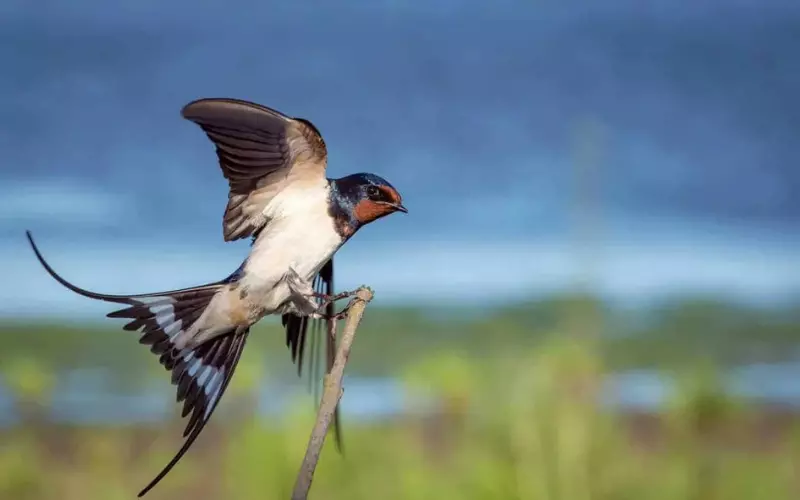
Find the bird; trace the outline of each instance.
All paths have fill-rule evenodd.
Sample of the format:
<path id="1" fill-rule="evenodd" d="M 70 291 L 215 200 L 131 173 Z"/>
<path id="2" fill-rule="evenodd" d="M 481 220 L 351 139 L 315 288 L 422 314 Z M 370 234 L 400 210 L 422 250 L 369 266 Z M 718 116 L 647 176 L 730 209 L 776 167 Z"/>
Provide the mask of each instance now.
<path id="1" fill-rule="evenodd" d="M 198 125 L 213 144 L 220 169 L 229 186 L 222 227 L 225 242 L 251 238 L 249 254 L 233 273 L 219 281 L 177 290 L 131 295 L 109 295 L 86 290 L 67 281 L 50 266 L 36 245 L 30 231 L 25 233 L 38 261 L 52 278 L 73 292 L 89 298 L 123 305 L 106 316 L 127 319 L 124 330 L 141 332 L 139 343 L 146 345 L 171 375 L 171 383 L 176 386 L 177 402 L 183 402 L 181 418 L 189 417 L 183 433 L 184 443 L 175 456 L 139 494 L 140 498 L 161 481 L 186 453 L 210 419 L 233 376 L 253 325 L 266 316 L 279 315 L 286 335 L 286 343 L 300 375 L 309 325 L 313 323 L 312 335 L 326 325 L 327 371 L 331 368 L 335 351 L 334 324 L 345 311 L 335 312 L 335 302 L 355 294 L 351 291 L 334 294 L 334 254 L 363 227 L 395 212 L 408 213 L 400 194 L 386 179 L 372 173 L 357 173 L 338 178 L 327 178 L 327 146 L 318 128 L 308 119 L 293 117 L 254 102 L 230 98 L 203 98 L 187 103 L 180 112 L 183 118 Z M 334 424 L 338 446 L 341 451 L 338 408 Z"/>

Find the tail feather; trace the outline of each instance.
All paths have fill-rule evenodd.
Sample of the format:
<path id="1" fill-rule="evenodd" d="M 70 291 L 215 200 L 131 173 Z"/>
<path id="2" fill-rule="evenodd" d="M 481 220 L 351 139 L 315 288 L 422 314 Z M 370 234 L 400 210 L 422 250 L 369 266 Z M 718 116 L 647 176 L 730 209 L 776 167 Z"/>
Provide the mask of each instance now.
<path id="1" fill-rule="evenodd" d="M 137 496 L 142 497 L 161 481 L 180 460 L 192 445 L 208 422 L 225 392 L 237 366 L 250 329 L 243 329 L 213 338 L 193 350 L 181 350 L 178 356 L 172 358 L 171 368 L 172 372 L 172 383 L 177 386 L 177 402 L 184 402 L 181 417 L 190 416 L 182 435 L 186 440 L 178 452 L 162 470 Z"/>
<path id="2" fill-rule="evenodd" d="M 126 307 L 108 313 L 106 317 L 130 319 L 122 328 L 128 331 L 141 331 L 140 344 L 148 345 L 154 354 L 161 356 L 160 361 L 168 370 L 174 367 L 175 343 L 180 334 L 190 329 L 199 318 L 214 296 L 228 280 L 192 287 L 164 292 L 130 295 L 115 295 L 98 293 L 81 288 L 71 283 L 57 273 L 43 257 L 29 232 L 26 232 L 28 239 L 39 262 L 55 280 L 70 290 L 80 295 L 97 300 L 125 305 Z"/>
<path id="3" fill-rule="evenodd" d="M 234 373 L 250 329 L 238 329 L 233 326 L 227 331 L 193 348 L 178 349 L 175 344 L 176 339 L 194 325 L 219 289 L 237 276 L 241 269 L 222 281 L 200 286 L 164 292 L 135 295 L 117 295 L 101 294 L 80 288 L 58 275 L 45 260 L 34 243 L 31 233 L 27 232 L 28 239 L 40 263 L 55 280 L 74 292 L 93 299 L 126 305 L 110 313 L 107 317 L 131 320 L 123 326 L 124 330 L 141 332 L 140 343 L 149 346 L 151 352 L 158 356 L 160 364 L 171 373 L 171 383 L 176 386 L 176 402 L 183 403 L 181 418 L 190 416 L 182 436 L 187 439 L 176 455 L 152 481 L 139 494 L 140 498 L 156 485 L 178 462 L 187 451 L 206 425 L 223 395 Z"/>
<path id="4" fill-rule="evenodd" d="M 229 281 L 235 277 L 237 273 L 234 274 L 222 281 L 199 286 L 157 293 L 153 293 L 126 295 L 103 294 L 87 290 L 79 287 L 71 283 L 59 275 L 49 264 L 43 257 L 32 237 L 30 231 L 26 231 L 26 235 L 33 250 L 39 262 L 52 277 L 61 284 L 72 291 L 78 294 L 86 297 L 109 302 L 135 304 L 128 301 L 132 299 L 141 299 L 141 303 L 146 303 L 154 305 L 158 305 L 168 303 L 169 296 L 186 292 L 199 291 L 209 288 L 215 288 Z"/>

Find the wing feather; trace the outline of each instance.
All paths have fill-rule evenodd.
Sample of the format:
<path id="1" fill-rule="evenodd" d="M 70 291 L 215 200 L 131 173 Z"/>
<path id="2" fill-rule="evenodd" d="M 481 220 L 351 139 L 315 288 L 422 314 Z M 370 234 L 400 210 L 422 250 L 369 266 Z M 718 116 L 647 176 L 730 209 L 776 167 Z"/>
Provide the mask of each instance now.
<path id="1" fill-rule="evenodd" d="M 223 218 L 223 235 L 226 242 L 251 236 L 268 222 L 263 210 L 277 194 L 291 183 L 301 179 L 324 179 L 327 160 L 326 146 L 317 128 L 308 120 L 289 117 L 277 111 L 255 103 L 235 99 L 210 98 L 193 101 L 182 109 L 182 116 L 200 126 L 215 146 L 220 167 L 229 184 L 229 199 Z"/>
<path id="2" fill-rule="evenodd" d="M 304 364 L 306 341 L 310 340 L 309 358 L 310 370 L 309 382 L 318 387 L 319 350 L 323 336 L 325 343 L 325 373 L 330 373 L 335 359 L 336 345 L 332 332 L 333 326 L 333 319 L 320 320 L 292 314 L 284 314 L 281 319 L 286 331 L 286 342 L 292 357 L 292 361 L 297 364 L 298 375 L 302 376 Z M 333 272 L 333 257 L 322 268 L 314 280 L 314 287 L 317 292 L 329 295 L 334 295 Z M 337 448 L 341 451 L 343 447 L 339 408 L 337 407 L 334 414 L 334 433 Z M 330 319 L 335 313 L 335 306 L 332 302 L 326 306 L 326 314 Z M 326 326 L 322 332 L 323 321 Z M 309 323 L 311 323 L 311 330 L 309 333 Z"/>

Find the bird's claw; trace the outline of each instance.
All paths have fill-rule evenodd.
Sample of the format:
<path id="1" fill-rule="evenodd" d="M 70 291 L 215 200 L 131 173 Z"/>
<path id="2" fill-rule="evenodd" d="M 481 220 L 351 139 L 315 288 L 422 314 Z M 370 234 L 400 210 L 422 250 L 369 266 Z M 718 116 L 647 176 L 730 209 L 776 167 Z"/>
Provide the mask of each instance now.
<path id="1" fill-rule="evenodd" d="M 342 309 L 342 310 L 331 315 L 327 314 L 324 310 L 324 305 L 317 309 L 317 311 L 309 316 L 315 319 L 319 319 L 329 321 L 337 321 L 346 318 L 348 314 L 352 304 L 349 304 Z"/>
<path id="2" fill-rule="evenodd" d="M 347 304 L 342 310 L 332 315 L 331 318 L 333 321 L 337 321 L 346 318 L 349 313 L 350 307 L 351 309 L 351 304 Z"/>
<path id="3" fill-rule="evenodd" d="M 354 296 L 357 293 L 354 291 L 345 291 L 337 294 L 331 295 L 326 294 L 317 292 L 312 293 L 312 297 L 320 299 L 321 305 L 323 307 L 331 303 Z"/>
<path id="4" fill-rule="evenodd" d="M 316 312 L 310 315 L 314 318 L 335 322 L 345 318 L 348 314 L 352 303 L 349 303 L 339 312 L 332 314 L 327 314 L 326 307 L 332 303 L 355 296 L 357 291 L 346 291 L 332 295 L 316 292 L 309 294 L 310 297 L 317 300 Z"/>

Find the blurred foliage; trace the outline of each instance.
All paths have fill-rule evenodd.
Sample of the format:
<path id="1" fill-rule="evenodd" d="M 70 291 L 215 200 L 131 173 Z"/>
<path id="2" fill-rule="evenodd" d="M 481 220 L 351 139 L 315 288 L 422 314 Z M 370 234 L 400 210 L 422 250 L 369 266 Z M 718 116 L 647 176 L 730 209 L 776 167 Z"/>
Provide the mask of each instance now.
<path id="1" fill-rule="evenodd" d="M 553 298 L 464 317 L 458 310 L 435 314 L 422 309 L 368 310 L 348 365 L 348 374 L 392 375 L 403 381 L 410 396 L 423 395 L 428 405 L 410 406 L 400 415 L 375 422 L 345 421 L 346 456 L 339 456 L 328 442 L 315 476 L 312 499 L 415 498 L 586 500 L 800 498 L 800 421 L 794 413 L 750 406 L 723 393 L 719 369 L 740 362 L 796 359 L 800 320 L 796 307 L 760 309 L 705 299 L 658 304 L 645 311 L 621 311 L 586 296 Z M 280 419 L 258 419 L 253 392 L 264 377 L 296 377 L 279 328 L 273 322 L 257 329 L 219 413 L 185 459 L 147 498 L 288 498 L 303 454 L 314 417 L 306 401 Z M 168 461 L 179 446 L 181 421 L 132 426 L 114 424 L 78 427 L 47 421 L 44 412 L 34 418 L 27 413 L 19 425 L 0 429 L 0 498 L 28 499 L 131 498 Z M 0 331 L 2 377 L 18 403 L 31 400 L 46 408 L 61 370 L 74 367 L 107 366 L 120 374 L 120 386 L 166 379 L 163 370 L 129 332 L 78 326 L 7 324 Z M 656 414 L 616 413 L 596 403 L 599 383 L 608 372 L 631 367 L 655 367 L 671 372 L 679 382 L 664 411 Z"/>
<path id="2" fill-rule="evenodd" d="M 40 403 L 45 403 L 49 397 L 55 385 L 55 376 L 46 366 L 42 366 L 42 362 L 31 356 L 11 358 L 5 361 L 0 369 L 4 382 L 20 401 L 32 401 Z"/>
<path id="3" fill-rule="evenodd" d="M 534 347 L 554 336 L 581 332 L 601 337 L 604 362 L 612 369 L 677 367 L 693 361 L 714 363 L 722 366 L 750 362 L 786 361 L 796 359 L 800 342 L 800 303 L 760 308 L 706 297 L 668 301 L 632 309 L 612 306 L 588 295 L 562 295 L 477 313 L 471 309 L 454 309 L 446 312 L 416 308 L 371 308 L 366 316 L 348 368 L 349 373 L 364 375 L 385 375 L 395 373 L 424 354 L 439 350 L 464 353 L 491 358 L 523 348 Z M 121 375 L 117 382 L 124 385 L 145 383 L 142 369 L 154 370 L 155 377 L 161 377 L 160 368 L 147 350 L 138 345 L 138 334 L 115 329 L 113 319 L 89 326 L 77 324 L 27 324 L 8 321 L 0 324 L 0 366 L 6 366 L 14 359 L 35 359 L 54 369 L 93 366 L 109 367 Z M 246 352 L 264 354 L 269 373 L 285 375 L 293 371 L 284 343 L 284 335 L 277 320 L 264 320 L 255 327 Z"/>
<path id="4" fill-rule="evenodd" d="M 461 405 L 437 404 L 426 412 L 412 411 L 391 420 L 374 423 L 347 422 L 346 456 L 339 456 L 328 442 L 313 484 L 312 499 L 384 498 L 389 499 L 435 498 L 482 499 L 708 499 L 797 498 L 800 493 L 796 467 L 800 428 L 794 419 L 785 428 L 786 437 L 765 444 L 754 431 L 754 413 L 721 393 L 712 365 L 687 369 L 664 415 L 637 416 L 612 413 L 594 403 L 597 383 L 606 371 L 596 340 L 554 336 L 538 347 L 521 349 L 513 356 L 493 359 L 454 352 L 429 354 L 403 370 L 410 391 L 423 389 L 436 400 L 458 399 Z M 177 447 L 178 421 L 156 427 L 68 427 L 55 424 L 29 423 L 5 431 L 0 441 L 0 498 L 31 499 L 131 498 L 169 458 Z M 147 498 L 255 498 L 288 498 L 314 417 L 305 405 L 281 418 L 269 421 L 255 418 L 252 412 L 216 419 L 186 458 Z"/>

